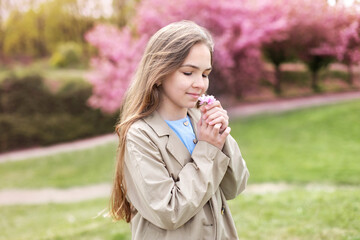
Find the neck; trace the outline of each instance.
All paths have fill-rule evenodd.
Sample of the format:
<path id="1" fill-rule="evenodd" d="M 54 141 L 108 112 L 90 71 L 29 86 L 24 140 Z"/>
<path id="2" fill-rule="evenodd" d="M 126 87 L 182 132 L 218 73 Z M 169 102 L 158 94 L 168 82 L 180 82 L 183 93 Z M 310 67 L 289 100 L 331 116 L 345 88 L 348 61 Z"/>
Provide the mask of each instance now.
<path id="1" fill-rule="evenodd" d="M 187 115 L 187 108 L 176 109 L 172 109 L 172 108 L 165 105 L 165 103 L 162 107 L 160 104 L 160 106 L 157 110 L 161 117 L 165 120 L 172 121 L 181 119 L 186 117 Z"/>

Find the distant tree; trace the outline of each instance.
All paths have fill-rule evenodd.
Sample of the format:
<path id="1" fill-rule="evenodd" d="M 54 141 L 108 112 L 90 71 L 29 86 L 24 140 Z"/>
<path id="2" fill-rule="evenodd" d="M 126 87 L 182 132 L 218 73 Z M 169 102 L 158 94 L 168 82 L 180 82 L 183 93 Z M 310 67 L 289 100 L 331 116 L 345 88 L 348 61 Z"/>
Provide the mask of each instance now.
<path id="1" fill-rule="evenodd" d="M 350 25 L 350 26 L 342 30 L 339 35 L 339 40 L 343 45 L 343 49 L 342 54 L 338 57 L 340 61 L 346 65 L 348 69 L 348 81 L 349 85 L 353 85 L 353 73 L 352 66 L 360 62 L 360 18 L 355 18 Z"/>
<path id="2" fill-rule="evenodd" d="M 334 59 L 345 64 L 348 68 L 349 76 L 348 81 L 351 86 L 353 81 L 353 77 L 352 70 L 351 66 L 356 63 L 360 61 L 360 39 L 359 35 L 360 31 L 359 26 L 359 18 L 357 14 L 353 15 L 353 13 L 346 8 L 339 6 L 330 10 L 325 18 L 324 17 L 323 24 L 324 24 L 322 34 L 327 38 L 319 44 L 316 48 L 311 49 L 312 55 L 316 56 L 325 57 L 326 62 L 326 57 L 329 58 Z"/>
<path id="3" fill-rule="evenodd" d="M 25 14 L 17 11 L 13 11 L 9 17 L 8 22 L 7 20 L 6 34 L 4 38 L 3 48 L 5 56 L 16 56 L 20 57 L 22 56 L 41 57 L 43 49 L 41 47 L 41 51 L 37 50 L 40 44 L 38 36 L 37 20 L 35 11 L 29 10 Z"/>
<path id="4" fill-rule="evenodd" d="M 38 6 L 31 7 L 28 11 L 24 12 L 11 8 L 10 16 L 4 24 L 4 29 L 3 48 L 4 54 L 8 57 L 20 56 L 37 57 L 49 56 L 51 52 L 55 51 L 58 45 L 62 43 L 71 41 L 82 45 L 86 44 L 85 40 L 83 36 L 93 25 L 95 21 L 92 17 L 83 15 L 81 10 L 78 5 L 76 0 L 53 0 L 44 2 Z"/>
<path id="5" fill-rule="evenodd" d="M 269 38 L 278 38 L 281 31 L 286 25 L 285 20 L 279 12 L 268 10 L 272 8 L 272 1 L 262 0 L 239 0 L 235 1 L 231 0 L 218 1 L 210 3 L 205 0 L 191 1 L 193 0 L 184 0 L 180 4 L 173 0 L 164 1 L 158 0 L 144 0 L 139 4 L 136 20 L 137 27 L 139 34 L 143 34 L 150 35 L 163 26 L 171 22 L 186 19 L 192 20 L 205 27 L 210 30 L 215 39 L 214 73 L 211 74 L 213 80 L 209 90 L 219 94 L 223 93 L 230 94 L 241 98 L 247 93 L 255 89 L 258 85 L 258 81 L 261 77 L 263 73 L 263 67 L 260 48 L 263 43 L 268 41 Z"/>
<path id="6" fill-rule="evenodd" d="M 128 24 L 129 24 L 129 19 L 131 19 L 136 13 L 136 7 L 140 0 L 113 0 L 112 3 L 113 10 L 113 14 L 112 19 L 113 17 L 113 22 L 119 27 L 123 27 Z"/>
<path id="7" fill-rule="evenodd" d="M 144 48 L 145 43 L 157 30 L 171 22 L 187 19 L 194 21 L 210 30 L 215 39 L 214 71 L 211 75 L 212 82 L 210 91 L 220 94 L 224 93 L 240 97 L 256 88 L 263 71 L 260 46 L 271 36 L 277 34 L 285 25 L 284 19 L 274 12 L 268 13 L 267 11 L 272 1 L 260 1 L 240 0 L 235 2 L 231 0 L 218 1 L 210 4 L 205 0 L 192 1 L 186 0 L 180 2 L 173 0 L 142 0 L 137 7 L 137 11 L 132 22 L 132 28 L 124 28 L 120 30 L 107 26 L 98 26 L 87 35 L 87 40 L 99 49 L 99 57 L 93 60 L 94 72 L 89 76 L 94 88 L 94 94 L 90 101 L 94 107 L 99 107 L 106 111 L 113 111 L 120 107 L 122 97 L 140 56 L 142 52 L 134 51 Z M 120 87 L 124 89 L 116 89 Z"/>
<path id="8" fill-rule="evenodd" d="M 122 99 L 143 51 L 147 39 L 145 37 L 139 38 L 134 38 L 129 29 L 126 27 L 121 30 L 114 26 L 110 25 L 99 25 L 95 27 L 85 35 L 86 40 L 98 49 L 98 56 L 93 58 L 91 61 L 92 70 L 87 76 L 90 82 L 93 86 L 93 93 L 89 101 L 91 106 L 102 109 L 105 113 L 114 113 L 119 109 Z"/>
<path id="9" fill-rule="evenodd" d="M 304 62 L 311 73 L 311 86 L 314 91 L 319 91 L 318 80 L 318 73 L 320 69 L 327 67 L 330 62 L 338 59 L 339 53 L 338 49 L 343 49 L 344 41 L 339 41 L 339 34 L 343 29 L 347 27 L 347 23 L 348 14 L 344 9 L 336 7 L 330 7 L 326 1 L 298 0 L 289 1 L 285 0 L 275 0 L 273 4 L 275 11 L 281 12 L 286 17 L 287 27 L 283 30 L 284 36 L 281 40 L 276 39 L 272 40 L 265 44 L 263 48 L 265 56 L 275 65 L 275 92 L 281 93 L 281 76 L 280 65 L 285 62 L 291 59 L 298 58 Z"/>
<path id="10" fill-rule="evenodd" d="M 336 8 L 333 8 L 328 5 L 326 1 L 299 0 L 291 1 L 293 5 L 291 15 L 294 24 L 289 35 L 290 35 L 291 47 L 296 50 L 297 55 L 306 65 L 311 74 L 311 87 L 314 92 L 321 91 L 318 82 L 318 74 L 320 70 L 327 67 L 330 63 L 336 59 L 336 55 L 335 51 L 330 51 L 324 50 L 323 46 L 331 46 L 335 48 L 340 44 L 336 42 L 335 34 L 337 30 L 334 29 L 339 29 L 341 17 Z M 295 7 L 301 4 L 301 8 Z"/>

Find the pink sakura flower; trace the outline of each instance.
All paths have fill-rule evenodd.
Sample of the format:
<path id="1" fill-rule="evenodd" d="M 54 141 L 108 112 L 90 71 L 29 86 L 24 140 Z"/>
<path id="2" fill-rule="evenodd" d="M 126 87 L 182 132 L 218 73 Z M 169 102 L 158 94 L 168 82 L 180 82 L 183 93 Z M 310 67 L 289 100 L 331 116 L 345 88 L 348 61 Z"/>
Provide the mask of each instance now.
<path id="1" fill-rule="evenodd" d="M 213 104 L 216 100 L 213 95 L 206 95 L 204 94 L 198 98 L 199 104 L 200 106 L 204 104 L 208 104 L 209 105 Z"/>

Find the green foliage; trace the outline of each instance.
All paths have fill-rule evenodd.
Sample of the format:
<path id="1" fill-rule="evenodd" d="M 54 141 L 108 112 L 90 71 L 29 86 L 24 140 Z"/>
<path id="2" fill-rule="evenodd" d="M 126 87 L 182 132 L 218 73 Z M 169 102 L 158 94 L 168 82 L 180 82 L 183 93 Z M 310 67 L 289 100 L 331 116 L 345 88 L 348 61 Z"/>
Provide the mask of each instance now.
<path id="1" fill-rule="evenodd" d="M 12 12 L 7 22 L 4 35 L 3 46 L 3 52 L 5 56 L 24 56 L 39 57 L 44 55 L 46 51 L 46 47 L 44 45 L 44 41 L 41 37 L 43 29 L 41 25 L 41 20 L 39 16 L 32 10 L 30 10 L 24 14 L 18 11 Z"/>
<path id="2" fill-rule="evenodd" d="M 59 44 L 65 42 L 75 42 L 80 45 L 84 51 L 87 50 L 87 45 L 84 40 L 83 36 L 93 25 L 96 19 L 82 15 L 80 10 L 77 5 L 77 1 L 73 0 L 55 0 L 51 1 L 46 1 L 37 8 L 23 12 L 15 10 L 10 13 L 10 16 L 4 24 L 4 30 L 3 49 L 5 57 L 41 57 L 46 56 L 55 51 Z M 60 60 L 61 56 L 57 56 L 59 62 Z"/>
<path id="3" fill-rule="evenodd" d="M 55 67 L 61 67 L 59 68 L 66 67 L 73 67 L 78 65 L 81 61 L 82 54 L 82 50 L 80 45 L 74 42 L 67 42 L 59 45 L 57 49 L 52 55 L 52 56 L 50 60 L 51 65 Z"/>
<path id="4" fill-rule="evenodd" d="M 92 91 L 90 86 L 77 82 L 71 82 L 66 84 L 57 93 L 52 93 L 45 85 L 41 76 L 28 76 L 21 78 L 12 77 L 3 80 L 0 84 L 0 133 L 0 151 L 5 151 L 16 148 L 21 148 L 38 145 L 46 145 L 54 143 L 92 136 L 113 131 L 113 126 L 116 121 L 116 115 L 109 116 L 91 108 L 86 103 Z"/>

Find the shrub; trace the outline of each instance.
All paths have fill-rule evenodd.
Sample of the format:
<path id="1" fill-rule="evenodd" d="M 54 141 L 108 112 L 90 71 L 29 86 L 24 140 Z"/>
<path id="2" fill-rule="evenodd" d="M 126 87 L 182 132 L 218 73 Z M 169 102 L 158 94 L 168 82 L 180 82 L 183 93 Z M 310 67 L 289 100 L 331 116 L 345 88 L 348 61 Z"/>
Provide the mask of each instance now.
<path id="1" fill-rule="evenodd" d="M 81 62 L 82 52 L 81 46 L 78 44 L 74 42 L 66 42 L 60 44 L 57 49 L 52 55 L 50 62 L 52 66 L 61 68 L 66 67 L 77 65 Z"/>
<path id="2" fill-rule="evenodd" d="M 87 105 L 87 100 L 90 96 L 92 92 L 91 86 L 76 82 L 70 82 L 64 85 L 64 87 L 55 93 L 51 93 L 45 85 L 41 76 L 36 75 L 20 78 L 13 77 L 5 79 L 0 85 L 0 152 L 18 148 L 23 148 L 32 146 L 47 145 L 112 132 L 118 114 L 106 115 L 99 110 L 94 110 Z"/>

